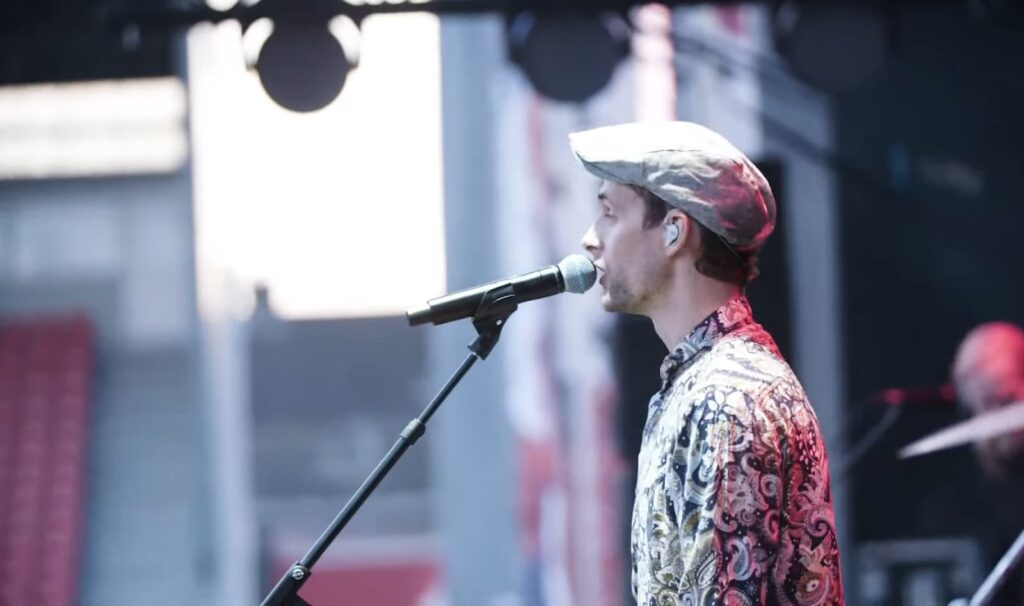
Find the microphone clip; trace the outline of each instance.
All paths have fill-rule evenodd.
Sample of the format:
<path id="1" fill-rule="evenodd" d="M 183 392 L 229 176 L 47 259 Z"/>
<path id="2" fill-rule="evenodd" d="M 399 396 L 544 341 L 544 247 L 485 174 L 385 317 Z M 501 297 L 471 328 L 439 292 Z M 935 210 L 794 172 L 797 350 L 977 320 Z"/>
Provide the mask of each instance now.
<path id="1" fill-rule="evenodd" d="M 477 309 L 473 316 L 472 321 L 479 336 L 468 348 L 481 360 L 487 359 L 500 337 L 501 331 L 509 317 L 518 309 L 518 300 L 512 284 L 505 283 L 488 290 L 483 296 Z"/>

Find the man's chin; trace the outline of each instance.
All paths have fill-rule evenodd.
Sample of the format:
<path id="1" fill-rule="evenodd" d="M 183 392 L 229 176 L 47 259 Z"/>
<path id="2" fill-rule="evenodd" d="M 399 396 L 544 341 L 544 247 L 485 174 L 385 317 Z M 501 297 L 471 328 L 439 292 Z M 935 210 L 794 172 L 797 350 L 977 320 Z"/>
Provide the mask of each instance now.
<path id="1" fill-rule="evenodd" d="M 645 312 L 638 309 L 627 302 L 620 299 L 613 299 L 607 292 L 602 296 L 601 303 L 603 308 L 606 312 L 613 313 L 618 313 L 632 315 L 646 316 Z"/>
<path id="2" fill-rule="evenodd" d="M 621 302 L 613 300 L 606 291 L 602 297 L 601 302 L 603 309 L 607 312 L 620 313 L 625 311 Z"/>

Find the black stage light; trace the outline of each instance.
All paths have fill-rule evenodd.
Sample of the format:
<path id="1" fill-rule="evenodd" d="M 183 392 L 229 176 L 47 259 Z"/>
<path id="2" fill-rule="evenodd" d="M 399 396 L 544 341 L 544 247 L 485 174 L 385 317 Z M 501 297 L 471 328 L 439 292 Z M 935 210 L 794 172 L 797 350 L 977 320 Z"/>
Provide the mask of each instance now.
<path id="1" fill-rule="evenodd" d="M 288 20 L 275 23 L 273 31 L 260 50 L 256 64 L 256 68 L 263 88 L 274 101 L 286 109 L 298 112 L 311 112 L 321 109 L 331 103 L 340 93 L 352 67 L 339 40 L 331 33 L 326 22 L 301 22 Z"/>
<path id="2" fill-rule="evenodd" d="M 536 90 L 549 99 L 568 102 L 583 102 L 605 87 L 610 80 L 617 66 L 630 52 L 629 26 L 621 15 L 616 13 L 594 14 L 558 14 L 523 12 L 510 17 L 506 30 L 510 58 L 525 74 Z"/>
<path id="3" fill-rule="evenodd" d="M 808 84 L 825 92 L 834 94 L 851 92 L 864 84 L 881 69 L 894 51 L 896 31 L 894 15 L 891 8 L 867 1 L 813 0 L 788 0 L 776 6 L 773 27 L 776 48 L 785 59 L 794 74 Z"/>

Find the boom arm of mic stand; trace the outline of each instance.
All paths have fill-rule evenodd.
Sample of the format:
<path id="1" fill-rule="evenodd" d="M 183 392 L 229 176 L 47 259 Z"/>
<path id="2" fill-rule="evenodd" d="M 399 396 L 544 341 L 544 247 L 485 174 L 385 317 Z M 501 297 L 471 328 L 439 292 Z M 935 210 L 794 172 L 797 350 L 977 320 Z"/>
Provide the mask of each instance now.
<path id="1" fill-rule="evenodd" d="M 395 443 L 304 557 L 289 568 L 262 602 L 260 606 L 313 606 L 297 594 L 311 573 L 311 569 L 330 545 L 409 447 L 413 445 L 425 432 L 427 423 L 439 407 L 467 373 L 477 360 L 486 359 L 497 343 L 502 329 L 510 316 L 517 308 L 517 302 L 510 286 L 502 286 L 494 289 L 486 294 L 472 321 L 479 335 L 468 348 L 471 352 L 462 364 L 418 417 L 409 422 Z"/>

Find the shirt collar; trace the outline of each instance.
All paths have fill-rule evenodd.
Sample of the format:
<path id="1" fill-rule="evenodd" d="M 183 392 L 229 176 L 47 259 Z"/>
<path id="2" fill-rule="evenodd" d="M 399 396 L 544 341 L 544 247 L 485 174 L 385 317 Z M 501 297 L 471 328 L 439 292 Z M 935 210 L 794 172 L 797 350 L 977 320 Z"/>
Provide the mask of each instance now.
<path id="1" fill-rule="evenodd" d="M 660 371 L 664 389 L 678 372 L 688 366 L 699 352 L 710 347 L 722 337 L 746 326 L 754 324 L 751 308 L 746 297 L 741 295 L 730 300 L 718 308 L 699 323 L 692 330 L 666 357 L 661 366 Z"/>

